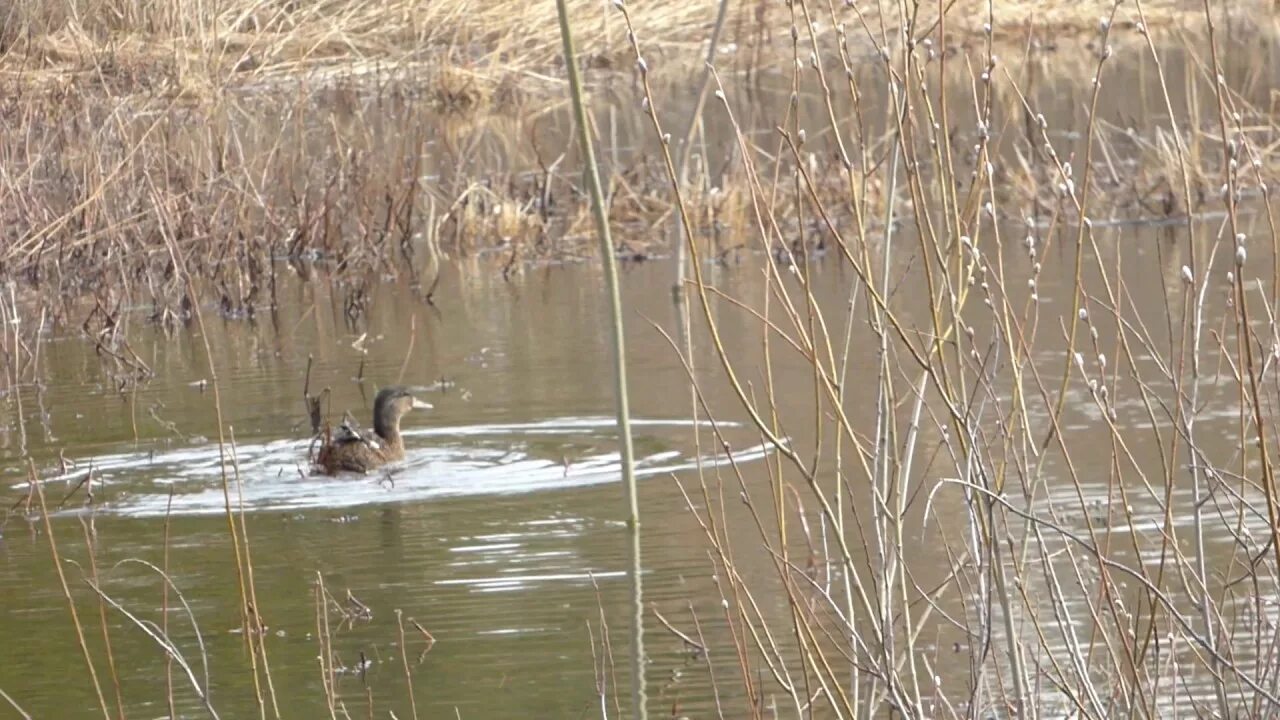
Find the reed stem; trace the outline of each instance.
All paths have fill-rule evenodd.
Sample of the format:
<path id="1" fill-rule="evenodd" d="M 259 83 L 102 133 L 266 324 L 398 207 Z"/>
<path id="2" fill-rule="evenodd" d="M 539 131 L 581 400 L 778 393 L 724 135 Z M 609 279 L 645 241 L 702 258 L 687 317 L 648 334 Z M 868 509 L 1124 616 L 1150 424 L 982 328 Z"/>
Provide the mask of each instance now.
<path id="1" fill-rule="evenodd" d="M 581 80 L 578 70 L 566 4 L 565 0 L 556 0 L 564 56 L 577 131 L 583 157 L 585 179 L 590 193 L 609 300 L 614 359 L 617 424 L 621 442 L 622 471 L 627 501 L 630 542 L 631 614 L 631 633 L 632 711 L 635 718 L 646 718 L 645 698 L 640 531 L 638 498 L 633 468 L 634 455 L 629 415 L 623 322 L 617 271 L 604 196 L 597 163 L 590 138 Z"/>

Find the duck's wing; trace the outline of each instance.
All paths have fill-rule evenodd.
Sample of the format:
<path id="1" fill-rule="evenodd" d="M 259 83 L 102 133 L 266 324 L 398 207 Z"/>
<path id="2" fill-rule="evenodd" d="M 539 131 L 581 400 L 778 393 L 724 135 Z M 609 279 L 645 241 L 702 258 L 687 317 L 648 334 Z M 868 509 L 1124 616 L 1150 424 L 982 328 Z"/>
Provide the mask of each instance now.
<path id="1" fill-rule="evenodd" d="M 362 430 L 355 419 L 347 411 L 344 415 L 343 421 L 333 433 L 332 440 L 333 444 L 361 443 L 376 449 L 380 447 L 376 436 L 372 433 L 367 433 Z"/>
<path id="2" fill-rule="evenodd" d="M 332 432 L 331 441 L 335 444 L 342 444 L 360 440 L 361 437 L 358 426 L 349 413 L 344 415 L 342 423 Z"/>

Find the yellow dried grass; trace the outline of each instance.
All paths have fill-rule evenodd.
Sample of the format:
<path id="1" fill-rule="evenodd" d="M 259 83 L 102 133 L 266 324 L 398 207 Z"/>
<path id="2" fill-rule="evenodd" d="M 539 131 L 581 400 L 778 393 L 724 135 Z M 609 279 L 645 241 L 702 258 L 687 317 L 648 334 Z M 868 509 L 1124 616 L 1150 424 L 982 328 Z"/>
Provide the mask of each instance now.
<path id="1" fill-rule="evenodd" d="M 377 3 L 360 0 L 228 0 L 216 3 L 187 0 L 155 0 L 149 3 L 103 0 L 0 0 L 0 16 L 8 19 L 0 33 L 0 72 L 32 79 L 49 74 L 85 72 L 110 56 L 129 66 L 155 65 L 176 91 L 228 82 L 254 82 L 328 66 L 344 70 L 440 62 L 469 67 L 495 81 L 512 74 L 545 73 L 559 65 L 559 41 L 546 5 L 518 0 L 385 0 Z M 994 19 L 988 16 L 988 0 L 951 0 L 945 7 L 950 37 L 981 35 L 989 21 L 997 38 L 1022 38 L 1031 30 L 1050 36 L 1093 31 L 1111 0 L 1000 0 L 994 4 Z M 687 53 L 683 59 L 693 64 L 714 20 L 715 4 L 672 0 L 634 2 L 630 12 L 643 46 L 655 55 Z M 623 26 L 608 0 L 570 0 L 569 8 L 580 31 L 579 50 L 588 63 L 606 66 L 630 63 Z M 730 20 L 727 46 L 743 46 L 769 37 L 773 51 L 756 57 L 769 65 L 789 54 L 789 13 L 781 3 L 747 0 Z M 1151 28 L 1203 26 L 1203 6 L 1199 0 L 1149 0 L 1142 5 Z M 859 36 L 862 21 L 879 34 L 875 5 L 896 21 L 906 9 L 897 1 L 850 8 L 839 5 L 836 18 Z M 1227 10 L 1242 16 L 1270 18 L 1272 0 L 1243 0 Z M 832 24 L 826 3 L 814 3 L 811 11 L 818 33 L 828 33 Z M 919 8 L 918 34 L 934 26 L 939 7 L 934 2 Z M 1118 15 L 1122 22 L 1136 23 L 1137 8 L 1129 3 Z"/>

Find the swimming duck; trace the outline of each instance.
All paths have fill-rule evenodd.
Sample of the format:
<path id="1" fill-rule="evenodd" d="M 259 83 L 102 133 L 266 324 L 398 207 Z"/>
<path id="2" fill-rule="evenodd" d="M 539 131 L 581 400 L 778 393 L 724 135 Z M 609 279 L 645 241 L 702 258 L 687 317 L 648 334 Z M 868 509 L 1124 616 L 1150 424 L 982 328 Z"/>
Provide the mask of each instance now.
<path id="1" fill-rule="evenodd" d="M 404 458 L 404 446 L 400 431 L 400 419 L 412 409 L 431 409 L 432 405 L 416 398 L 404 387 L 392 386 L 380 390 L 374 400 L 372 432 L 362 430 L 348 412 L 336 431 L 329 432 L 316 457 L 316 467 L 324 473 L 331 475 L 340 471 L 367 472 L 389 462 Z"/>

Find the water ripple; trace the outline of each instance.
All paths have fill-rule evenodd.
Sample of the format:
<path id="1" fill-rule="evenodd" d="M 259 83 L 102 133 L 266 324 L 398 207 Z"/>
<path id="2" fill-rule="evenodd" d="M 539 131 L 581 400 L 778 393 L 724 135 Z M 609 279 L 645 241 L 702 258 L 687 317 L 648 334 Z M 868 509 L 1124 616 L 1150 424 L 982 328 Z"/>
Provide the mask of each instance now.
<path id="1" fill-rule="evenodd" d="M 458 496 L 525 493 L 600 484 L 621 479 L 620 453 L 597 448 L 613 443 L 614 419 L 601 417 L 568 417 L 527 423 L 509 423 L 404 430 L 408 458 L 365 476 L 349 474 L 331 477 L 308 474 L 305 459 L 309 442 L 295 439 L 236 445 L 234 468 L 229 485 L 230 503 L 247 511 L 295 511 L 417 501 Z M 81 460 L 75 470 L 45 480 L 46 484 L 63 483 L 68 491 L 83 478 L 90 463 L 95 470 L 95 511 L 128 517 L 156 517 L 171 511 L 175 515 L 211 515 L 225 512 L 226 500 L 222 486 L 222 461 L 218 445 L 209 443 L 163 451 L 107 454 Z M 660 438 L 643 434 L 646 429 L 694 427 L 690 421 L 636 419 L 632 425 L 642 432 L 636 438 L 636 447 L 648 449 L 636 457 L 636 475 L 640 478 L 728 463 L 730 458 L 721 453 L 700 458 L 669 446 Z M 769 454 L 768 446 L 756 445 L 732 452 L 733 462 L 755 461 Z M 26 483 L 14 483 L 14 489 L 23 489 Z"/>

